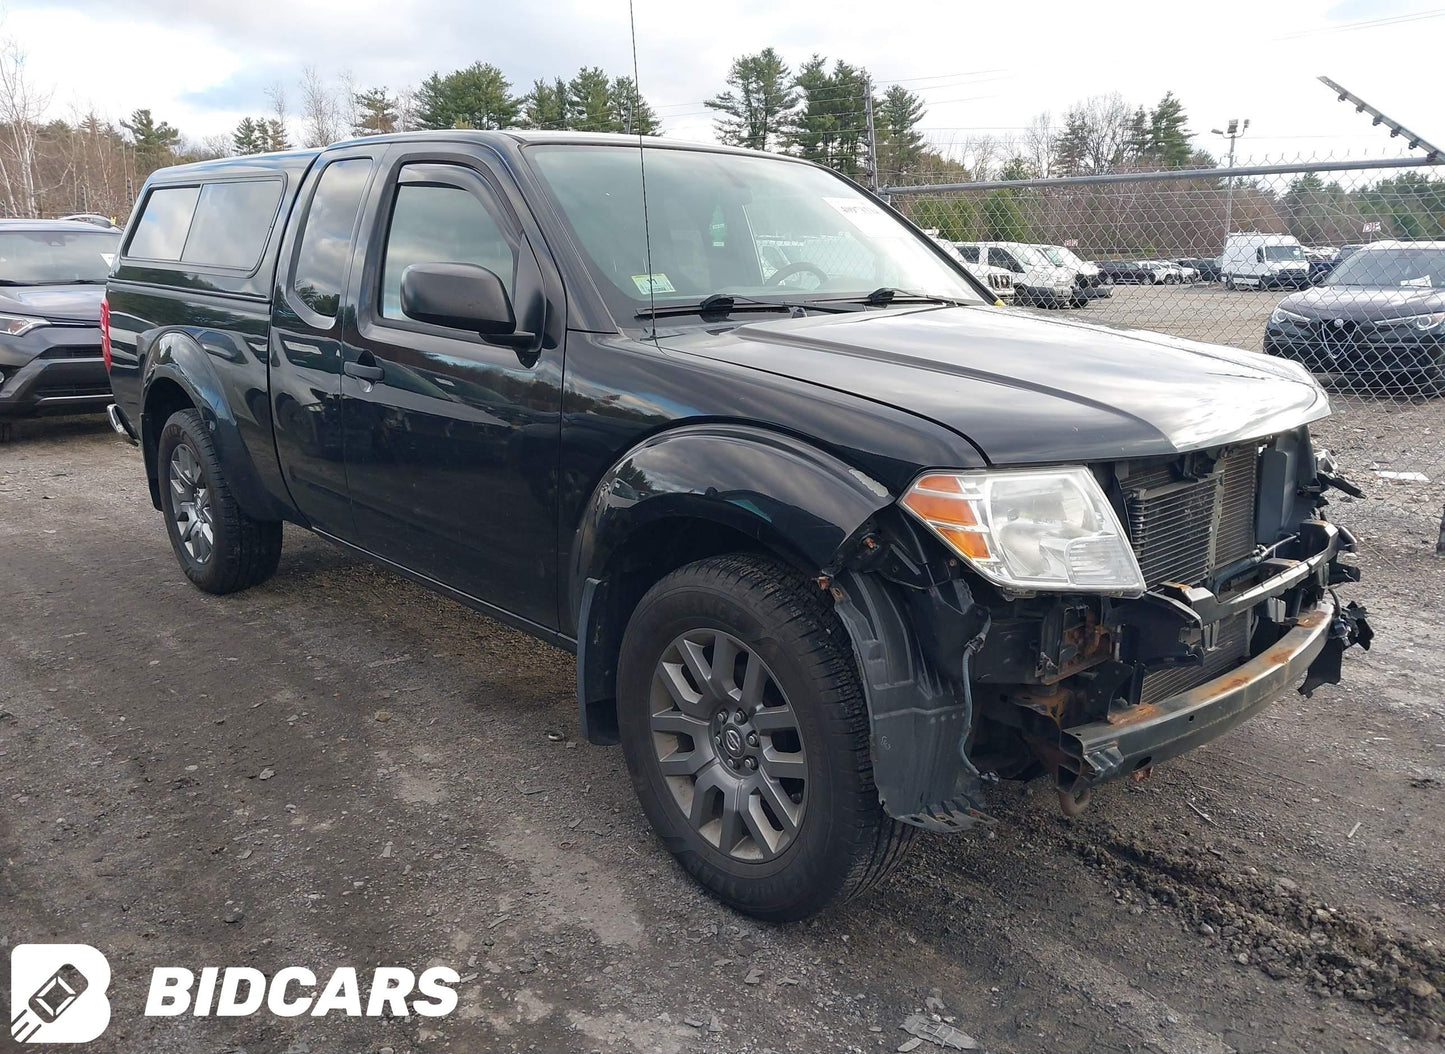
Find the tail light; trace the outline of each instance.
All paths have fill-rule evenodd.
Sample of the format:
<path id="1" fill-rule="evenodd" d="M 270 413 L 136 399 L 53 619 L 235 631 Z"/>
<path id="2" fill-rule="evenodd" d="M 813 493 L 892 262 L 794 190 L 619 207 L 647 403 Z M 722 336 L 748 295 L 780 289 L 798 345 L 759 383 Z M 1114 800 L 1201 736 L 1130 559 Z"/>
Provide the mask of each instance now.
<path id="1" fill-rule="evenodd" d="M 100 306 L 100 323 L 102 356 L 107 373 L 110 373 L 112 359 L 111 350 L 110 312 L 107 295 L 103 297 Z"/>

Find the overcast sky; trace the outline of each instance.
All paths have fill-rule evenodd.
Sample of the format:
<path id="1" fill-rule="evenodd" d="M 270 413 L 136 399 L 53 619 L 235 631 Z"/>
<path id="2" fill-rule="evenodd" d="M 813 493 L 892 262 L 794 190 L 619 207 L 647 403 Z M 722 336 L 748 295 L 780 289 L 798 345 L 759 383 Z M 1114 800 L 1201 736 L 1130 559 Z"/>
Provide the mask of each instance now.
<path id="1" fill-rule="evenodd" d="M 1330 76 L 1436 143 L 1445 141 L 1438 68 L 1445 37 L 1445 9 L 1417 0 L 1185 0 L 1181 2 L 916 0 L 907 4 L 852 1 L 747 0 L 706 4 L 635 0 L 641 88 L 662 116 L 666 135 L 710 139 L 712 121 L 701 100 L 721 90 L 732 57 L 772 43 L 794 66 L 815 52 L 869 67 L 880 86 L 899 81 L 926 99 L 923 129 L 939 145 L 978 134 L 1015 135 L 1037 111 L 1060 113 L 1085 96 L 1119 91 L 1132 103 L 1152 104 L 1168 89 L 1183 99 L 1198 146 L 1223 154 L 1210 130 L 1233 116 L 1252 120 L 1240 152 L 1257 160 L 1302 155 L 1397 156 L 1405 150 L 1314 81 L 1319 73 Z M 626 0 L 536 0 L 530 3 L 451 0 L 6 0 L 0 30 L 27 50 L 31 79 L 53 92 L 52 116 L 93 107 L 114 120 L 144 106 L 194 139 L 230 131 L 242 115 L 266 112 L 265 86 L 280 80 L 298 104 L 297 77 L 307 63 L 331 77 L 347 67 L 361 86 L 400 87 L 479 60 L 496 64 L 521 92 L 537 77 L 570 76 L 580 65 L 601 65 L 614 75 L 632 72 Z"/>

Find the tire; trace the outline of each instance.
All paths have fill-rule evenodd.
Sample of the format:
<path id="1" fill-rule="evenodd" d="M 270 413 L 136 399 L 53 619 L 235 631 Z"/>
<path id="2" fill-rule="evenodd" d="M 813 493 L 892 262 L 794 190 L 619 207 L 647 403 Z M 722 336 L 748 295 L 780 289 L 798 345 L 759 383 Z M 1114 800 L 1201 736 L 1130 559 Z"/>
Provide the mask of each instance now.
<path id="1" fill-rule="evenodd" d="M 198 410 L 179 410 L 168 419 L 159 437 L 157 461 L 162 506 L 172 547 L 184 573 L 202 591 L 218 595 L 233 593 L 261 583 L 273 575 L 279 563 L 282 544 L 282 524 L 278 521 L 257 521 L 241 511 L 227 483 L 209 431 Z"/>
<path id="2" fill-rule="evenodd" d="M 644 812 L 662 841 L 689 873 L 714 896 L 741 912 L 778 923 L 802 919 L 867 890 L 899 863 L 915 831 L 888 818 L 879 802 L 872 775 L 867 708 L 845 631 L 823 596 L 790 569 L 769 558 L 741 554 L 699 560 L 664 577 L 640 600 L 624 635 L 618 675 L 619 730 L 627 764 Z M 739 656 L 714 672 L 721 648 Z M 729 811 L 729 801 L 748 806 Z"/>

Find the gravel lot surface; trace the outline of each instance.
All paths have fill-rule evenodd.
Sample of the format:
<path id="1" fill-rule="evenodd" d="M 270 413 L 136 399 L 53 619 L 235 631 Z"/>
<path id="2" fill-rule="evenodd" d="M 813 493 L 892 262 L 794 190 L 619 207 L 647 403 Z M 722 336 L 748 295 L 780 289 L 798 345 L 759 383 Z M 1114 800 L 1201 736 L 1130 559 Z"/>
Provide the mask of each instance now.
<path id="1" fill-rule="evenodd" d="M 1282 699 L 1245 728 L 1159 771 L 1151 781 L 1107 787 L 1081 819 L 1064 821 L 1046 787 L 1002 787 L 993 798 L 1000 822 L 988 836 L 922 839 L 904 867 L 871 897 L 809 924 L 773 928 L 734 915 L 700 894 L 645 828 L 618 751 L 576 742 L 571 659 L 289 528 L 279 574 L 264 586 L 231 598 L 206 597 L 185 583 L 148 499 L 138 455 L 95 419 L 21 423 L 0 457 L 0 817 L 0 943 L 86 941 L 110 956 L 114 1021 L 99 1049 L 121 1052 L 347 1054 L 384 1051 L 824 1052 L 906 1050 L 908 1014 L 938 1015 L 993 1052 L 1436 1051 L 1445 1010 L 1445 661 L 1441 655 L 1445 561 L 1432 556 L 1416 517 L 1377 513 L 1407 505 L 1370 496 L 1335 509 L 1373 540 L 1358 595 L 1372 606 L 1377 645 L 1347 657 L 1346 685 Z M 153 966 L 358 967 L 380 965 L 452 965 L 463 975 L 457 1012 L 443 1019 L 144 1018 L 140 1011 Z M 1349 410 L 1326 427 L 1353 444 L 1351 472 L 1379 442 L 1439 451 L 1439 416 L 1431 443 Z"/>

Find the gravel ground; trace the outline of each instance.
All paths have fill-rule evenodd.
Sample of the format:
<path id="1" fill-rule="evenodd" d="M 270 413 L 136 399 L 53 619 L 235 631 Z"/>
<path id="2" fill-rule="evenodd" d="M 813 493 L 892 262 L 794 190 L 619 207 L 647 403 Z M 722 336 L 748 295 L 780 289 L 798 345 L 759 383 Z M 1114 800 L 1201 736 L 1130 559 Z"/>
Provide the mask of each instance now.
<path id="1" fill-rule="evenodd" d="M 1373 496 L 1336 509 L 1375 541 L 1358 595 L 1372 605 L 1377 645 L 1348 656 L 1345 685 L 1282 699 L 1245 728 L 1159 770 L 1153 780 L 1104 788 L 1084 817 L 1066 822 L 1045 787 L 1002 787 L 993 798 L 1000 823 L 986 836 L 922 838 L 907 863 L 872 896 L 808 924 L 775 928 L 734 915 L 700 894 L 645 828 L 618 751 L 576 742 L 571 659 L 289 528 L 279 575 L 235 598 L 206 597 L 184 582 L 147 497 L 138 456 L 93 419 L 21 424 L 0 451 L 0 585 L 8 602 L 0 649 L 0 943 L 86 941 L 109 955 L 113 1025 L 96 1050 L 187 1054 L 418 1051 L 895 1051 L 911 1038 L 899 1027 L 909 1014 L 937 1015 L 994 1052 L 1436 1051 L 1445 1014 L 1444 661 L 1439 651 L 1445 570 L 1406 521 L 1373 513 Z M 354 967 L 452 965 L 463 975 L 457 1012 L 443 1019 L 145 1018 L 139 1013 L 153 966 Z M 1327 427 L 1368 451 L 1381 424 L 1344 413 Z"/>

